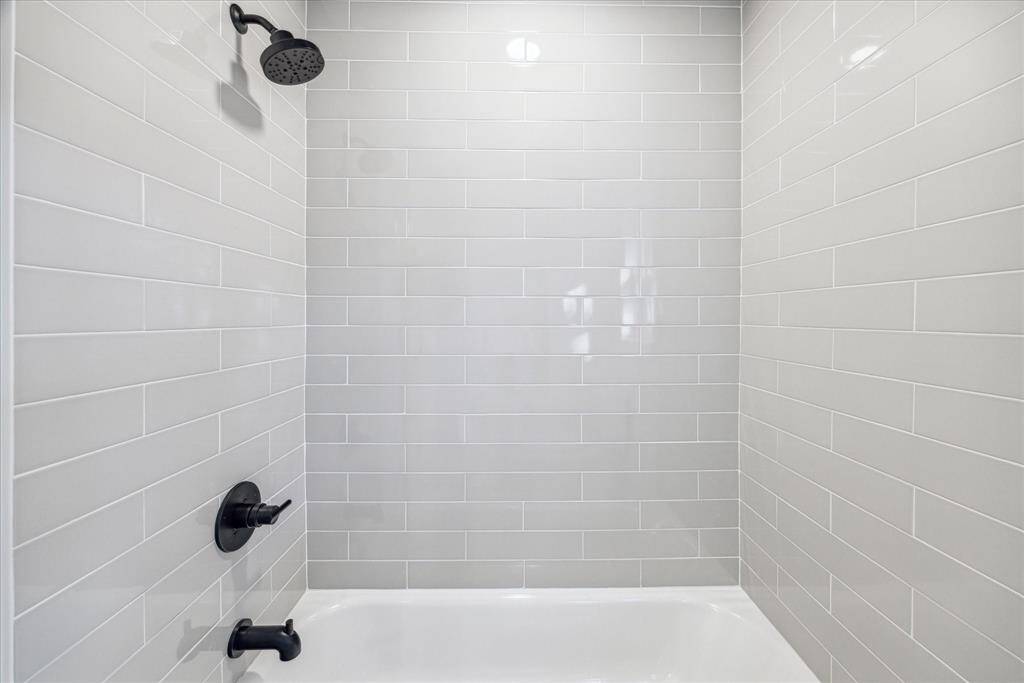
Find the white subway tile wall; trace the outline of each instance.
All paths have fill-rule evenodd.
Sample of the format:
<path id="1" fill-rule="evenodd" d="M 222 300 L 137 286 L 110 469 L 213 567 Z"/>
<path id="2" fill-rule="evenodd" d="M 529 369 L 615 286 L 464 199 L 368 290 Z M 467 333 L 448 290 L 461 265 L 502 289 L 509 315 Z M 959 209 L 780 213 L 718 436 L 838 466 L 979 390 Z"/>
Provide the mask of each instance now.
<path id="1" fill-rule="evenodd" d="M 743 143 L 742 334 L 740 368 L 741 583 L 823 681 L 1024 681 L 1024 402 L 1024 282 L 1024 109 L 1024 3 L 987 0 L 936 2 L 749 2 L 743 5 Z"/>
<path id="2" fill-rule="evenodd" d="M 16 3 L 14 331 L 15 336 L 14 633 L 15 681 L 233 681 L 252 658 L 227 661 L 223 648 L 229 628 L 242 616 L 268 622 L 282 621 L 306 587 L 304 443 L 305 263 L 305 89 L 274 89 L 262 75 L 258 59 L 267 37 L 253 30 L 237 45 L 225 2 L 18 2 Z M 257 482 L 267 499 L 295 501 L 275 527 L 260 530 L 246 549 L 227 555 L 215 549 L 211 531 L 220 500 L 231 484 L 248 479 Z M 301 34 L 305 29 L 305 1 L 250 0 L 245 7 Z"/>
<path id="3" fill-rule="evenodd" d="M 14 636 L 16 681 L 235 681 L 252 658 L 224 659 L 226 631 L 240 617 L 280 622 L 307 586 L 325 588 L 645 586 L 740 583 L 823 681 L 1024 681 L 1024 2 L 1017 0 L 792 0 L 511 0 L 252 0 L 247 8 L 319 43 L 328 68 L 306 88 L 272 87 L 260 73 L 261 30 L 237 40 L 223 1 L 21 1 L 16 4 L 14 331 Z M 256 480 L 267 498 L 297 503 L 241 553 L 223 555 L 211 542 L 210 526 L 223 492 L 239 479 Z"/>
<path id="4" fill-rule="evenodd" d="M 326 51 L 328 77 L 311 82 L 308 89 L 307 404 L 310 587 L 518 587 L 734 584 L 738 581 L 737 385 L 739 341 L 740 3 L 718 2 L 311 2 L 309 33 Z"/>

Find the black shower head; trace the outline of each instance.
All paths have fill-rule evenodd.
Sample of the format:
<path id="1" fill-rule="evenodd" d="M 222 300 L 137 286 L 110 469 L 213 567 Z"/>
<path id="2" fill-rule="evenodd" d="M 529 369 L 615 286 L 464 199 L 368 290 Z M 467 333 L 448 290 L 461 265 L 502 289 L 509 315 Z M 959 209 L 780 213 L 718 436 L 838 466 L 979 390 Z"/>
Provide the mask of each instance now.
<path id="1" fill-rule="evenodd" d="M 237 31 L 241 34 L 248 32 L 248 24 L 257 23 L 269 32 L 271 44 L 263 51 L 260 60 L 265 75 L 272 82 L 283 85 L 294 85 L 306 83 L 314 78 L 323 71 L 325 64 L 323 57 L 318 47 L 310 41 L 294 37 L 288 30 L 278 30 L 269 20 L 257 15 L 245 14 L 237 4 L 232 4 L 229 9 L 231 20 Z"/>
<path id="2" fill-rule="evenodd" d="M 263 51 L 260 61 L 265 75 L 274 83 L 285 85 L 294 85 L 308 82 L 321 73 L 325 65 L 323 57 L 318 47 L 310 41 L 293 37 L 289 31 L 279 30 L 271 34 L 271 44 Z"/>

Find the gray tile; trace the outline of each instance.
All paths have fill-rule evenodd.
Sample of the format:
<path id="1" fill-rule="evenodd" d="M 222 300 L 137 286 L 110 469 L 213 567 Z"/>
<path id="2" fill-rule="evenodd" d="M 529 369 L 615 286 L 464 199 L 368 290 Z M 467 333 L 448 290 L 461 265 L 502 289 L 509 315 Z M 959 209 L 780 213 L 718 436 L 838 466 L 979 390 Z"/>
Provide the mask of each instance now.
<path id="1" fill-rule="evenodd" d="M 535 472 L 550 471 L 627 470 L 636 469 L 636 447 L 631 444 L 522 444 L 496 443 L 487 445 L 473 444 L 451 444 L 435 445 L 411 444 L 407 446 L 407 470 L 431 472 Z"/>
<path id="2" fill-rule="evenodd" d="M 784 293 L 779 298 L 779 318 L 782 325 L 793 326 L 875 329 L 912 329 L 914 321 L 914 288 L 912 283 L 901 283 L 855 287 L 832 288 Z"/>
<path id="3" fill-rule="evenodd" d="M 543 501 L 580 500 L 580 474 L 546 473 L 544 474 L 466 474 L 466 499 L 473 501 Z"/>
<path id="4" fill-rule="evenodd" d="M 291 515 L 285 520 L 279 519 L 274 528 L 260 543 L 232 565 L 229 571 L 223 575 L 220 582 L 221 594 L 221 604 L 228 606 L 246 602 L 246 593 L 251 595 L 257 590 L 265 594 L 261 599 L 269 600 L 273 591 L 273 576 L 270 571 L 276 559 L 284 556 L 294 543 L 302 537 L 302 506 L 299 502 L 299 508 L 285 514 Z"/>
<path id="5" fill-rule="evenodd" d="M 660 586 L 703 585 L 735 585 L 738 581 L 738 558 L 701 558 L 697 559 L 647 559 L 642 561 L 642 584 L 647 587 Z"/>
<path id="6" fill-rule="evenodd" d="M 21 473 L 122 442 L 142 435 L 144 427 L 143 415 L 144 407 L 142 387 L 131 387 L 19 407 L 14 410 L 15 438 L 15 473 Z M 60 430 L 52 429 L 55 424 L 62 425 Z"/>
<path id="7" fill-rule="evenodd" d="M 331 501 L 348 501 L 348 475 L 343 473 L 318 472 L 306 476 L 306 488 L 308 499 L 316 502 Z"/>
<path id="8" fill-rule="evenodd" d="M 922 491 L 917 491 L 915 498 L 915 537 L 974 568 L 989 577 L 1018 592 L 1024 592 L 1024 532 L 993 520 L 965 508 Z"/>
<path id="9" fill-rule="evenodd" d="M 419 531 L 442 530 L 517 530 L 523 527 L 523 504 L 518 502 L 493 502 L 474 503 L 452 502 L 427 503 L 409 502 L 407 506 L 406 518 L 409 529 Z"/>
<path id="10" fill-rule="evenodd" d="M 895 681 L 901 680 L 890 670 L 866 647 L 836 620 L 825 608 L 815 601 L 784 572 L 780 572 L 779 596 L 782 601 L 793 613 L 802 622 L 845 668 L 851 672 L 856 680 Z"/>
<path id="11" fill-rule="evenodd" d="M 740 498 L 741 502 L 770 524 L 775 525 L 777 519 L 778 497 L 752 479 L 741 475 L 740 484 Z"/>
<path id="12" fill-rule="evenodd" d="M 405 504 L 396 502 L 351 502 L 347 503 L 333 502 L 311 502 L 308 507 L 308 527 L 310 531 L 317 530 L 333 531 L 354 530 L 366 531 L 373 530 L 403 530 L 405 525 Z"/>
<path id="13" fill-rule="evenodd" d="M 194 556 L 184 562 L 147 590 L 144 600 L 145 606 L 145 625 L 148 633 L 154 633 L 169 625 L 182 609 L 205 592 L 217 578 L 231 568 L 235 560 L 220 551 L 211 543 Z"/>
<path id="14" fill-rule="evenodd" d="M 828 446 L 830 439 L 830 415 L 828 411 L 783 397 L 758 390 L 749 386 L 740 386 L 740 413 L 754 418 L 774 427 L 784 430 L 821 446 Z"/>
<path id="15" fill-rule="evenodd" d="M 404 448 L 400 445 L 350 444 L 309 444 L 306 448 L 306 463 L 307 471 L 312 473 L 331 472 L 399 472 L 403 470 Z"/>
<path id="16" fill-rule="evenodd" d="M 271 395 L 241 406 L 227 410 L 221 415 L 222 447 L 231 447 L 301 415 L 303 411 L 303 402 L 302 387 L 297 387 L 280 393 Z"/>
<path id="17" fill-rule="evenodd" d="M 265 366 L 248 366 L 239 368 L 151 384 L 146 386 L 146 399 L 145 404 L 147 429 L 153 431 L 217 412 L 268 395 L 270 388 L 270 369 Z"/>
<path id="18" fill-rule="evenodd" d="M 699 443 L 655 444 L 640 444 L 640 469 L 661 471 L 674 470 L 734 469 L 737 465 L 737 451 L 735 443 Z"/>
<path id="19" fill-rule="evenodd" d="M 349 533 L 349 554 L 351 560 L 421 560 L 464 559 L 466 555 L 466 539 L 464 534 L 459 532 L 370 532 L 354 531 Z"/>
<path id="20" fill-rule="evenodd" d="M 729 471 L 705 471 L 699 473 L 699 498 L 704 499 L 733 499 L 739 496 L 739 479 L 737 470 Z"/>
<path id="21" fill-rule="evenodd" d="M 666 558 L 673 557 L 695 557 L 698 553 L 698 530 L 626 530 L 624 531 L 586 531 L 583 536 L 583 544 L 584 556 L 588 559 Z"/>
<path id="22" fill-rule="evenodd" d="M 699 534 L 700 557 L 729 557 L 739 555 L 739 532 L 735 529 L 700 529 Z"/>
<path id="23" fill-rule="evenodd" d="M 744 545 L 741 549 L 741 554 L 765 582 L 777 577 L 775 566 L 781 571 L 785 571 L 792 578 L 813 598 L 823 606 L 827 607 L 830 602 L 830 593 L 829 572 L 813 557 L 805 552 L 760 516 L 753 514 L 748 506 L 744 505 L 741 509 L 741 519 L 740 523 Z M 754 555 L 763 555 L 758 562 L 753 562 L 748 552 L 754 550 Z"/>
<path id="24" fill-rule="evenodd" d="M 915 639 L 933 652 L 941 653 L 944 661 L 969 680 L 988 681 L 1010 681 L 1024 679 L 1024 660 L 1017 658 L 921 594 L 915 592 L 914 607 Z"/>
<path id="25" fill-rule="evenodd" d="M 1017 465 L 981 455 L 933 440 L 846 417 L 835 416 L 835 450 L 843 455 L 1016 526 L 1024 529 L 1024 510 L 1020 505 L 1020 493 L 1024 488 L 1024 473 Z"/>
<path id="26" fill-rule="evenodd" d="M 88 213 L 76 212 L 55 204 L 48 204 L 21 198 L 16 204 L 18 256 L 16 260 L 18 264 L 67 269 L 105 274 L 153 278 L 201 284 L 219 284 L 219 250 L 216 246 Z M 115 250 L 108 250 L 103 246 L 114 241 L 120 246 Z"/>
<path id="27" fill-rule="evenodd" d="M 1017 273 L 922 281 L 917 284 L 917 326 L 919 330 L 929 331 L 1024 334 L 1024 316 L 1021 312 L 1024 307 L 1024 276 Z"/>
<path id="28" fill-rule="evenodd" d="M 360 562 L 338 562 L 310 561 L 308 565 L 309 585 L 311 589 L 323 588 L 330 589 L 374 588 L 391 589 L 406 587 L 406 563 L 402 561 Z"/>
<path id="29" fill-rule="evenodd" d="M 641 527 L 647 529 L 700 528 L 738 527 L 738 503 L 734 501 L 713 501 L 641 501 Z"/>
<path id="30" fill-rule="evenodd" d="M 1003 336 L 840 331 L 836 333 L 835 368 L 840 369 L 1011 397 L 1020 398 L 1024 393 L 1024 386 L 1018 379 L 1024 370 L 1024 355 L 1018 342 L 1013 337 Z M 957 357 L 961 362 L 952 365 L 946 361 L 951 357 Z"/>
<path id="31" fill-rule="evenodd" d="M 634 587 L 641 585 L 641 562 L 637 560 L 546 560 L 546 561 L 526 561 L 526 588 Z"/>
<path id="32" fill-rule="evenodd" d="M 38 679 L 58 683 L 74 683 L 90 680 L 104 680 L 119 667 L 136 651 L 144 645 L 143 600 L 137 599 L 108 621 L 105 627 L 94 631 L 68 650 L 58 656 L 37 675 Z"/>
<path id="33" fill-rule="evenodd" d="M 911 590 L 909 585 L 879 564 L 865 556 L 856 548 L 844 542 L 785 504 L 780 504 L 778 529 L 783 536 L 811 557 L 830 573 L 855 591 L 890 620 L 905 630 L 909 631 L 911 622 Z"/>
<path id="34" fill-rule="evenodd" d="M 639 503 L 635 502 L 528 502 L 524 503 L 523 519 L 526 529 L 639 529 Z"/>
<path id="35" fill-rule="evenodd" d="M 523 587 L 524 570 L 522 561 L 477 561 L 425 562 L 418 561 L 409 563 L 409 588 L 508 588 Z"/>
<path id="36" fill-rule="evenodd" d="M 15 674 L 18 679 L 27 678 L 50 662 L 55 646 L 63 651 L 142 594 L 144 587 L 152 584 L 165 573 L 168 566 L 175 566 L 208 543 L 207 524 L 210 510 L 201 508 L 157 535 L 146 540 L 132 552 L 123 555 L 21 617 L 14 630 L 15 646 L 20 654 Z"/>
<path id="37" fill-rule="evenodd" d="M 909 430 L 913 422 L 913 407 L 914 403 L 913 386 L 907 383 L 786 363 L 780 363 L 778 370 L 779 393 L 809 403 L 828 409 L 850 414 L 891 426 Z"/>
<path id="38" fill-rule="evenodd" d="M 579 559 L 583 557 L 583 535 L 578 532 L 556 531 L 472 531 L 466 535 L 466 555 L 469 560 L 496 560 L 519 559 L 533 560 L 552 559 Z"/>
<path id="39" fill-rule="evenodd" d="M 746 592 L 758 606 L 820 680 L 830 681 L 831 657 L 828 651 L 779 599 L 775 593 L 771 590 L 744 564 L 741 568 L 740 582 Z"/>
<path id="40" fill-rule="evenodd" d="M 740 466 L 742 473 L 822 526 L 827 526 L 829 510 L 829 495 L 827 490 L 804 477 L 755 451 L 744 446 L 741 450 L 741 461 Z"/>
<path id="41" fill-rule="evenodd" d="M 754 574 L 769 587 L 773 593 L 777 593 L 778 587 L 779 566 L 762 546 L 747 533 L 743 532 L 740 537 L 740 555 L 742 559 L 742 568 Z"/>
<path id="42" fill-rule="evenodd" d="M 960 677 L 934 655 L 904 632 L 887 620 L 849 588 L 835 580 L 832 587 L 832 613 L 837 620 L 896 673 L 900 680 L 929 681 L 956 681 Z"/>
<path id="43" fill-rule="evenodd" d="M 302 354 L 305 330 L 301 327 L 284 327 L 244 329 L 227 329 L 222 332 L 222 354 L 224 367 L 231 367 L 258 362 L 294 357 Z"/>
<path id="44" fill-rule="evenodd" d="M 779 436 L 779 462 L 820 485 L 878 515 L 893 524 L 907 531 L 911 531 L 913 514 L 913 489 L 907 484 L 863 466 L 856 462 L 837 455 L 830 451 L 782 433 Z"/>
<path id="45" fill-rule="evenodd" d="M 1024 419 L 1024 406 L 1021 402 L 938 388 L 920 386 L 915 389 L 915 432 L 943 442 L 960 446 L 1024 464 L 1024 430 L 1017 429 Z"/>
<path id="46" fill-rule="evenodd" d="M 833 499 L 832 517 L 834 533 L 901 577 L 923 594 L 955 614 L 1001 645 L 1018 655 L 1024 653 L 1024 599 L 1014 593 L 896 529 L 837 499 Z"/>
<path id="47" fill-rule="evenodd" d="M 13 552 L 13 568 L 15 585 L 14 608 L 19 613 L 104 564 L 143 540 L 143 494 L 137 494 L 114 503 L 53 532 L 19 547 Z M 64 556 L 65 560 L 54 562 L 53 557 Z"/>
<path id="48" fill-rule="evenodd" d="M 144 324 L 143 303 L 145 294 L 143 281 L 95 276 L 18 267 L 14 269 L 16 310 L 13 330 L 19 334 L 68 332 L 95 332 L 141 330 Z"/>
<path id="49" fill-rule="evenodd" d="M 396 474 L 356 473 L 349 475 L 349 492 L 350 500 L 357 501 L 427 501 L 464 500 L 466 496 L 466 486 L 464 474 Z"/>
<path id="50" fill-rule="evenodd" d="M 15 540 L 19 543 L 75 519 L 175 473 L 181 469 L 205 460 L 216 453 L 218 435 L 216 418 L 208 418 L 116 446 L 17 479 L 14 492 Z M 62 491 L 58 504 L 40 507 L 36 501 L 50 498 L 49 492 Z M 120 472 L 118 477 L 105 476 L 109 472 Z"/>
<path id="51" fill-rule="evenodd" d="M 220 616 L 219 591 L 213 586 L 178 615 L 180 630 L 172 626 L 151 637 L 144 646 L 119 669 L 110 680 L 128 683 L 147 681 L 157 681 L 175 666 L 181 657 L 181 652 L 190 650 L 206 633 L 216 625 Z M 181 631 L 185 632 L 184 639 Z"/>
<path id="52" fill-rule="evenodd" d="M 16 143 L 25 161 L 20 162 L 15 187 L 19 194 L 59 203 L 72 207 L 128 220 L 139 220 L 142 215 L 142 177 L 139 173 L 56 140 L 19 127 L 16 133 Z"/>
<path id="53" fill-rule="evenodd" d="M 306 534 L 309 560 L 348 560 L 348 532 L 320 531 L 311 531 Z"/>
<path id="54" fill-rule="evenodd" d="M 621 473 L 583 473 L 583 498 L 587 500 L 652 500 L 692 499 L 697 498 L 697 477 L 694 473 L 684 472 L 625 472 Z"/>
<path id="55" fill-rule="evenodd" d="M 21 337 L 15 344 L 15 352 L 20 359 L 14 374 L 17 381 L 16 402 L 29 402 L 112 388 L 184 375 L 217 370 L 219 365 L 218 333 L 214 331 L 144 332 L 136 334 L 97 334 Z"/>
<path id="56" fill-rule="evenodd" d="M 269 326 L 273 321 L 273 308 L 272 295 L 267 292 L 238 291 L 238 290 L 155 282 L 148 282 L 146 288 L 146 303 L 145 316 L 147 329 L 193 329 L 197 328 Z"/>
<path id="57" fill-rule="evenodd" d="M 257 471 L 269 463 L 269 437 L 263 436 L 213 457 L 192 468 L 178 473 L 158 483 L 146 492 L 145 515 L 147 536 L 169 524 L 193 508 L 214 498 L 230 489 L 235 483 L 246 480 Z"/>

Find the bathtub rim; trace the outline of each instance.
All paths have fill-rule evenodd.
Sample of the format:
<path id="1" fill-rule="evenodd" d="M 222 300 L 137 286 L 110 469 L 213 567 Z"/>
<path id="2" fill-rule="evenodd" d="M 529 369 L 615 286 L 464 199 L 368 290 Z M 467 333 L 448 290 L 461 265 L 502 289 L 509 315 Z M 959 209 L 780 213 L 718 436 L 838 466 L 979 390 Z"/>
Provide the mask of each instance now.
<path id="1" fill-rule="evenodd" d="M 542 588 L 436 588 L 384 589 L 307 589 L 289 614 L 300 626 L 305 620 L 314 616 L 350 607 L 377 604 L 397 605 L 429 602 L 454 605 L 481 604 L 491 600 L 531 600 L 547 605 L 569 602 L 579 603 L 626 602 L 669 602 L 694 604 L 730 614 L 760 631 L 777 645 L 794 649 L 740 585 L 727 586 L 709 586 Z"/>

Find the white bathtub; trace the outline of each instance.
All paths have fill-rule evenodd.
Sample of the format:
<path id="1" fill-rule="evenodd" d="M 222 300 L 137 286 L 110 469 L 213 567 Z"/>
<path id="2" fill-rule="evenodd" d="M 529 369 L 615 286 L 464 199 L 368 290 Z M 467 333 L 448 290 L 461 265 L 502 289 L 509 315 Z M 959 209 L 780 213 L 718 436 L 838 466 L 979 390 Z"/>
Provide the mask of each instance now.
<path id="1" fill-rule="evenodd" d="M 301 656 L 290 662 L 279 662 L 275 652 L 262 653 L 241 681 L 245 683 L 380 682 L 510 682 L 625 681 L 812 682 L 814 675 L 738 587 L 716 588 L 488 590 L 410 590 L 400 591 L 312 590 L 304 595 L 292 613 L 303 644 Z"/>

